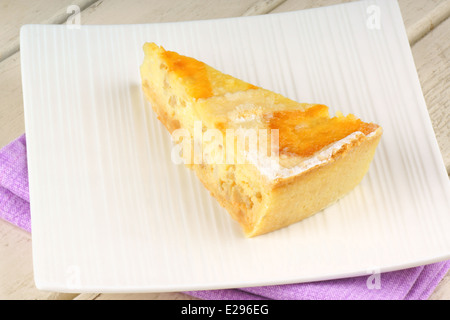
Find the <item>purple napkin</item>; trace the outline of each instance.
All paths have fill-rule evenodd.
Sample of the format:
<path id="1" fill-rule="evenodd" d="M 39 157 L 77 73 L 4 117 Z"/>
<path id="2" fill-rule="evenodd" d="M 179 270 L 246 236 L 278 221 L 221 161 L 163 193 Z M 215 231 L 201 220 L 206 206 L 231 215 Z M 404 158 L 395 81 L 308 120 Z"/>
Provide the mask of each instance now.
<path id="1" fill-rule="evenodd" d="M 248 288 L 204 291 L 190 291 L 185 293 L 202 299 L 219 300 L 266 300 L 270 299 L 283 300 L 368 300 L 420 300 L 427 299 L 450 268 L 450 260 L 417 267 L 396 271 L 351 278 L 298 284 L 280 285 Z M 25 230 L 31 232 L 26 145 L 25 135 L 23 135 L 0 150 L 0 217 Z"/>
<path id="2" fill-rule="evenodd" d="M 0 150 L 0 217 L 10 222 L 27 231 L 31 232 L 30 209 L 29 200 L 28 179 L 25 135 L 23 135 Z"/>

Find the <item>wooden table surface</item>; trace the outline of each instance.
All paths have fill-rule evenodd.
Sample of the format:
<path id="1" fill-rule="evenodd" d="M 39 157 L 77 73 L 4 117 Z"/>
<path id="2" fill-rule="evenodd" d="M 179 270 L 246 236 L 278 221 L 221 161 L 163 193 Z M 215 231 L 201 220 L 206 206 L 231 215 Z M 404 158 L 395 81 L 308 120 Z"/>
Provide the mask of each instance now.
<path id="1" fill-rule="evenodd" d="M 346 0 L 168 0 L 97 0 L 0 0 L 0 20 L 2 24 L 0 31 L 0 148 L 25 132 L 24 121 L 20 63 L 19 32 L 21 25 L 30 23 L 61 24 L 73 21 L 73 9 L 80 9 L 80 24 L 124 24 L 184 21 L 267 14 L 325 6 L 350 1 Z M 447 171 L 450 172 L 450 104 L 449 99 L 450 65 L 450 0 L 399 0 L 403 17 L 426 102 Z M 30 234 L 0 219 L 0 299 L 180 299 L 196 299 L 181 293 L 105 294 L 101 293 L 83 294 L 73 294 L 43 291 L 39 290 L 34 286 Z M 435 300 L 450 299 L 450 274 L 447 274 L 429 298 Z"/>

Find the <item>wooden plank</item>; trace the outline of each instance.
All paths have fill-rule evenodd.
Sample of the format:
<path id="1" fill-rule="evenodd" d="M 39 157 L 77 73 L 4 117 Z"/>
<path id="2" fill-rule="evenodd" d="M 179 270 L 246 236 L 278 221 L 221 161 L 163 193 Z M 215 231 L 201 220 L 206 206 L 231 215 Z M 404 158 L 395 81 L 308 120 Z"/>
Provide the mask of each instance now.
<path id="1" fill-rule="evenodd" d="M 21 80 L 20 57 L 19 53 L 15 53 L 0 63 L 0 95 L 2 98 L 2 103 L 0 103 L 0 148 L 4 146 L 25 132 L 24 118 L 23 101 Z"/>
<path id="2" fill-rule="evenodd" d="M 75 297 L 75 294 L 67 294 L 43 291 L 39 290 L 35 287 L 32 269 L 31 239 L 30 234 L 5 221 L 0 220 L 0 300 L 12 299 L 16 300 L 31 299 L 71 299 Z"/>
<path id="3" fill-rule="evenodd" d="M 67 12 L 68 7 L 74 5 L 78 6 L 81 10 L 92 4 L 96 0 L 36 0 L 32 1 L 26 0 L 3 0 L 0 6 L 0 21 L 2 21 L 2 27 L 0 30 L 0 62 L 19 50 L 19 33 L 20 27 L 24 24 L 36 23 L 59 24 L 65 21 L 72 13 L 71 11 Z"/>
<path id="4" fill-rule="evenodd" d="M 413 45 L 434 28 L 450 16 L 450 1 L 442 0 L 426 1 L 406 0 L 402 0 L 403 2 L 407 2 L 403 10 L 402 10 L 410 44 Z"/>
<path id="5" fill-rule="evenodd" d="M 301 1 L 293 0 L 287 0 L 269 12 L 271 13 L 275 13 L 292 11 L 308 9 L 321 7 L 339 4 L 352 2 L 356 0 L 305 0 Z"/>
<path id="6" fill-rule="evenodd" d="M 198 300 L 200 299 L 178 292 L 167 292 L 165 293 L 114 293 L 102 294 L 98 293 L 86 294 L 81 294 L 74 299 L 77 300 Z"/>
<path id="7" fill-rule="evenodd" d="M 284 0 L 259 0 L 261 1 L 256 2 L 243 13 L 242 16 L 251 16 L 256 15 L 265 14 L 273 10 L 280 5 L 286 1 Z"/>
<path id="8" fill-rule="evenodd" d="M 446 0 L 398 0 L 410 43 L 413 44 L 445 19 L 450 16 L 450 1 Z M 352 0 L 308 0 L 304 1 L 288 0 L 283 3 L 274 9 L 271 13 L 306 9 L 324 6 L 326 5 L 352 2 Z"/>
<path id="9" fill-rule="evenodd" d="M 201 20 L 240 16 L 252 8 L 256 0 L 226 0 L 215 1 L 193 0 L 174 0 L 170 1 L 150 0 L 133 0 L 131 4 L 122 0 L 112 0 L 104 1 L 100 0 L 95 3 L 82 12 L 80 16 L 81 24 L 133 24 Z"/>
<path id="10" fill-rule="evenodd" d="M 427 106 L 446 169 L 448 174 L 450 174 L 450 32 L 450 17 L 420 40 L 412 47 L 412 51 Z"/>

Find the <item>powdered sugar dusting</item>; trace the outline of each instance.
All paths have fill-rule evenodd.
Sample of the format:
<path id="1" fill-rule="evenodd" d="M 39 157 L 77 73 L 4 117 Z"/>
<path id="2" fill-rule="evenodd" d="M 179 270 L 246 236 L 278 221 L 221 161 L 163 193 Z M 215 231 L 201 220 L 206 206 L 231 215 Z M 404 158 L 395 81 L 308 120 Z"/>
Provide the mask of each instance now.
<path id="1" fill-rule="evenodd" d="M 364 133 L 357 131 L 348 136 L 332 144 L 327 148 L 321 151 L 297 165 L 289 168 L 283 167 L 279 164 L 279 158 L 275 157 L 261 156 L 255 151 L 246 153 L 247 160 L 258 168 L 258 170 L 270 180 L 274 180 L 280 178 L 286 178 L 295 175 L 297 175 L 309 169 L 322 164 L 326 162 L 345 145 L 359 138 Z"/>

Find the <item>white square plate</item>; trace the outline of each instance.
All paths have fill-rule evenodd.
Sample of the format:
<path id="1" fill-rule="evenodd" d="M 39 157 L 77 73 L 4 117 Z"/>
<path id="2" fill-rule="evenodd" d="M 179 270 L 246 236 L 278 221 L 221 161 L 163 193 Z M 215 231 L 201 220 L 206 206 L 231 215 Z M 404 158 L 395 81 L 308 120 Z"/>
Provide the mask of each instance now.
<path id="1" fill-rule="evenodd" d="M 32 241 L 36 287 L 46 290 L 80 292 L 127 292 L 174 291 L 255 286 L 321 280 L 394 270 L 438 261 L 450 258 L 450 196 L 449 183 L 427 111 L 397 2 L 380 0 L 356 2 L 318 9 L 252 17 L 164 24 L 66 27 L 50 25 L 27 25 L 21 29 L 21 50 L 32 220 Z M 143 59 L 142 44 L 151 41 L 203 61 L 224 72 L 300 101 L 327 104 L 333 112 L 339 110 L 382 125 L 384 134 L 368 174 L 353 192 L 331 207 L 304 221 L 278 231 L 251 239 L 245 238 L 240 228 L 206 191 L 191 171 L 171 161 L 172 144 L 169 135 L 153 114 L 141 91 L 139 67 Z"/>

